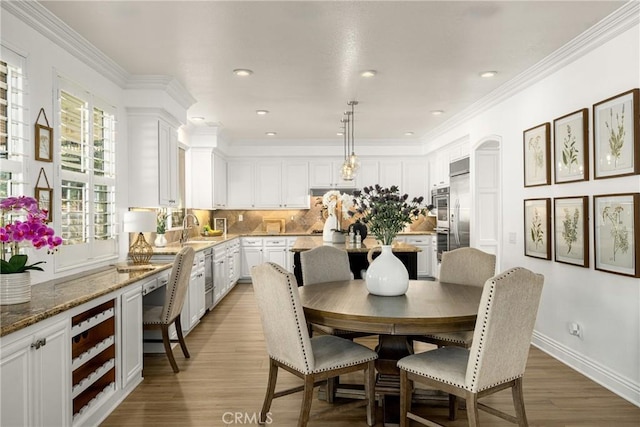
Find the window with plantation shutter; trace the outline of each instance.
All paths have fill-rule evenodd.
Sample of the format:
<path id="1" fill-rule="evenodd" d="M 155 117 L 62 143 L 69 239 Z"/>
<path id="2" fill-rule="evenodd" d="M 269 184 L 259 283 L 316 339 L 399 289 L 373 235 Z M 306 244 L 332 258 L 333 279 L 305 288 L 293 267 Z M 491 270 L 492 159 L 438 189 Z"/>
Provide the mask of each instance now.
<path id="1" fill-rule="evenodd" d="M 60 186 L 61 213 L 60 232 L 64 242 L 61 249 L 62 255 L 59 266 L 63 268 L 111 257 L 117 256 L 117 228 L 115 198 L 116 184 L 116 169 L 115 110 L 95 96 L 60 77 L 59 84 Z"/>
<path id="2" fill-rule="evenodd" d="M 25 194 L 25 170 L 26 144 L 29 138 L 26 116 L 26 87 L 27 81 L 24 72 L 24 57 L 3 46 L 0 49 L 0 200 L 9 196 L 16 196 Z"/>

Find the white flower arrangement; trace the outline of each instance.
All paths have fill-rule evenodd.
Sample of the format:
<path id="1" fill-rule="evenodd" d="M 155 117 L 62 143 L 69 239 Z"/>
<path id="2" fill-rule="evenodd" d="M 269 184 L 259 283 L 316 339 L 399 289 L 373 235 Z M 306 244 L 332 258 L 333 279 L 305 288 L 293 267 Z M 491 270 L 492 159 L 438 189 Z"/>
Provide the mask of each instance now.
<path id="1" fill-rule="evenodd" d="M 323 195 L 322 200 L 323 205 L 328 211 L 330 215 L 335 213 L 336 208 L 340 200 L 342 195 L 338 190 L 332 190 L 327 192 Z"/>

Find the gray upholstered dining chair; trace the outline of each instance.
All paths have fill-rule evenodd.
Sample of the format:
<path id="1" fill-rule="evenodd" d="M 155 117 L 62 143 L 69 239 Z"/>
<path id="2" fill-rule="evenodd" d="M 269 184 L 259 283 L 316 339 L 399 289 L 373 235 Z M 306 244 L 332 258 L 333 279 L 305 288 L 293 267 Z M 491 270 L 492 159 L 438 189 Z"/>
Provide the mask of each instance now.
<path id="1" fill-rule="evenodd" d="M 484 252 L 474 248 L 466 247 L 442 253 L 439 282 L 443 282 L 482 287 L 488 279 L 494 276 L 496 259 L 495 255 Z M 468 348 L 472 345 L 473 331 L 457 331 L 451 332 L 435 333 L 417 337 L 413 337 L 414 340 L 434 344 L 440 347 L 445 346 L 457 346 Z"/>
<path id="2" fill-rule="evenodd" d="M 488 280 L 484 286 L 471 348 L 450 346 L 408 356 L 399 360 L 397 365 L 400 369 L 401 417 L 401 426 L 408 426 L 409 418 L 429 426 L 433 423 L 411 412 L 412 383 L 419 383 L 436 388 L 466 400 L 468 422 L 471 427 L 478 426 L 478 408 L 521 426 L 527 426 L 522 387 L 522 378 L 524 374 L 533 330 L 544 281 L 544 277 L 523 268 L 513 268 Z M 479 398 L 511 387 L 516 417 L 478 402 Z M 450 419 L 455 417 L 450 413 Z M 450 411 L 454 410 L 450 404 Z"/>
<path id="3" fill-rule="evenodd" d="M 269 359 L 269 377 L 267 389 L 259 421 L 265 423 L 273 399 L 303 390 L 303 396 L 298 423 L 299 427 L 306 426 L 309 419 L 314 387 L 330 378 L 351 372 L 364 370 L 366 400 L 346 404 L 342 406 L 367 406 L 367 424 L 372 427 L 375 423 L 374 362 L 378 355 L 372 350 L 352 341 L 332 335 L 322 335 L 311 338 L 308 332 L 295 276 L 274 263 L 265 263 L 252 268 L 251 274 L 254 292 L 260 313 Z M 275 392 L 276 381 L 279 367 L 303 379 L 305 385 L 289 389 Z"/>
<path id="4" fill-rule="evenodd" d="M 174 372 L 178 374 L 179 370 L 171 348 L 171 342 L 169 334 L 169 328 L 174 323 L 179 343 L 185 358 L 190 358 L 190 357 L 182 331 L 181 321 L 180 317 L 188 287 L 195 253 L 193 247 L 185 246 L 179 251 L 174 260 L 169 280 L 166 286 L 165 299 L 163 306 L 143 306 L 143 329 L 147 330 L 154 329 L 160 329 L 162 334 L 162 339 L 165 351 Z"/>

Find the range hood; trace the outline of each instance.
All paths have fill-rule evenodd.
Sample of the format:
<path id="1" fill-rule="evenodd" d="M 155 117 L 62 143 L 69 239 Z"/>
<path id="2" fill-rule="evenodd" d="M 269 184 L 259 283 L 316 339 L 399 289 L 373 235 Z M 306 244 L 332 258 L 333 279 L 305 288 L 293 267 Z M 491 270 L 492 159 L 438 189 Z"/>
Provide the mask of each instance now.
<path id="1" fill-rule="evenodd" d="M 357 188 L 345 188 L 325 187 L 314 187 L 310 188 L 310 195 L 313 196 L 322 196 L 328 192 L 329 191 L 335 191 L 335 190 L 339 191 L 344 194 L 347 194 L 352 195 L 355 190 L 357 190 Z"/>

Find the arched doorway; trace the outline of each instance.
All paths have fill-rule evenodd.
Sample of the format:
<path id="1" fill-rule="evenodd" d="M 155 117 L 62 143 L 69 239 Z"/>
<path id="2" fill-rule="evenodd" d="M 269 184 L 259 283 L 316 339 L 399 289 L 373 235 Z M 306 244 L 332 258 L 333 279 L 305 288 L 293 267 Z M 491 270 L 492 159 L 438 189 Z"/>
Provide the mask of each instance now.
<path id="1" fill-rule="evenodd" d="M 473 148 L 472 163 L 471 168 L 472 172 L 471 181 L 473 208 L 473 212 L 471 216 L 471 237 L 470 246 L 496 255 L 496 271 L 501 271 L 502 216 L 502 190 L 501 167 L 501 136 L 491 135 L 480 140 Z"/>

